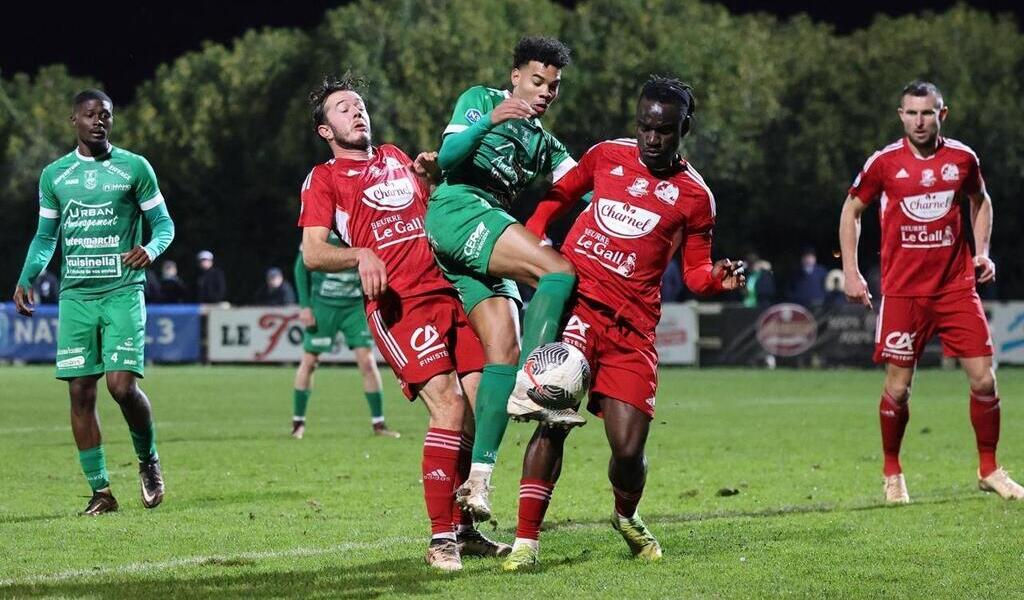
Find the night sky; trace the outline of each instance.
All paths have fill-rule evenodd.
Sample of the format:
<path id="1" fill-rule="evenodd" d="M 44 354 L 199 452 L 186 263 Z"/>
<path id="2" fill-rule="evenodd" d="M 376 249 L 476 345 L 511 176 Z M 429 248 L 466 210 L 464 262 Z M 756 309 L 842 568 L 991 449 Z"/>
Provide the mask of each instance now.
<path id="1" fill-rule="evenodd" d="M 3 8 L 4 29 L 0 38 L 0 75 L 8 77 L 17 72 L 34 72 L 41 66 L 54 63 L 65 63 L 74 75 L 97 77 L 118 102 L 129 101 L 136 85 L 153 75 L 158 65 L 172 60 L 184 52 L 198 49 L 203 41 L 228 42 L 252 27 L 294 27 L 307 29 L 318 26 L 326 9 L 347 3 L 343 0 L 301 0 L 297 2 L 207 2 L 187 1 L 151 3 L 85 2 L 70 4 L 32 0 Z M 786 17 L 805 11 L 815 20 L 829 23 L 842 33 L 869 25 L 875 13 L 883 12 L 894 16 L 926 10 L 943 11 L 956 3 L 942 0 L 887 2 L 865 0 L 849 3 L 805 1 L 761 2 L 727 0 L 722 3 L 735 12 L 767 12 Z M 996 13 L 1013 13 L 1020 24 L 1024 11 L 1016 2 L 974 0 L 966 4 Z"/>

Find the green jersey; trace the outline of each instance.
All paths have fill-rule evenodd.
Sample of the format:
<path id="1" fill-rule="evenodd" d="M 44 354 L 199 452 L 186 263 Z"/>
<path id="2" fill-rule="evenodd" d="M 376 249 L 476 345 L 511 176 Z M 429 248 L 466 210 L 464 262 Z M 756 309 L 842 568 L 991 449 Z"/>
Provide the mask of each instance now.
<path id="1" fill-rule="evenodd" d="M 356 301 L 361 301 L 363 294 L 359 273 L 355 268 L 335 273 L 328 273 L 306 270 L 300 255 L 299 259 L 296 263 L 296 282 L 299 289 L 299 303 L 303 306 L 310 306 L 314 303 L 334 306 L 341 305 L 349 305 Z M 333 246 L 340 247 L 342 241 L 333 231 L 329 234 L 328 241 Z M 308 272 L 308 288 L 304 288 L 304 283 L 300 279 L 300 270 Z"/>
<path id="2" fill-rule="evenodd" d="M 106 295 L 115 290 L 132 286 L 142 289 L 145 279 L 144 270 L 125 268 L 119 255 L 141 244 L 143 232 L 143 212 L 164 203 L 154 171 L 144 157 L 113 146 L 108 154 L 100 157 L 85 157 L 76 150 L 51 163 L 43 169 L 39 183 L 40 216 L 59 220 L 59 233 L 63 259 L 61 270 L 61 297 L 92 298 Z"/>
<path id="3" fill-rule="evenodd" d="M 542 128 L 539 118 L 509 120 L 494 127 L 485 135 L 476 150 L 467 158 L 444 174 L 438 192 L 445 193 L 443 188 L 464 185 L 473 187 L 484 192 L 493 206 L 509 209 L 519 193 L 539 176 L 551 176 L 555 182 L 576 164 L 562 143 Z M 463 132 L 511 95 L 508 91 L 475 86 L 462 93 L 458 100 L 451 119 L 444 131 L 444 135 Z"/>

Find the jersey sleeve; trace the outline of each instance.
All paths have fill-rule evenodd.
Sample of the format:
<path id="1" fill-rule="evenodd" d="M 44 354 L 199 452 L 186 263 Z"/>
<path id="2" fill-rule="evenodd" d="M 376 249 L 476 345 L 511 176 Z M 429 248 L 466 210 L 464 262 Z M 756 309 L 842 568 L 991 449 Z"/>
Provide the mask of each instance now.
<path id="1" fill-rule="evenodd" d="M 695 198 L 688 214 L 682 250 L 682 263 L 683 279 L 687 287 L 696 294 L 705 295 L 719 292 L 723 290 L 721 280 L 713 276 L 713 264 L 711 259 L 712 233 L 716 218 L 716 209 L 713 195 L 709 191 Z"/>
<path id="2" fill-rule="evenodd" d="M 549 163 L 549 172 L 553 183 L 556 183 L 577 164 L 568 151 L 562 142 L 550 133 L 545 132 L 550 146 Z"/>
<path id="3" fill-rule="evenodd" d="M 465 91 L 457 100 L 452 116 L 442 135 L 462 132 L 480 120 L 483 116 L 491 111 L 492 105 L 487 89 L 482 86 L 474 86 Z"/>
<path id="4" fill-rule="evenodd" d="M 301 227 L 324 227 L 331 229 L 333 225 L 333 219 L 335 207 L 335 199 L 329 174 L 325 168 L 317 165 L 309 174 L 303 183 L 300 194 L 301 202 L 301 207 L 298 224 Z"/>
<path id="5" fill-rule="evenodd" d="M 133 187 L 135 197 L 140 207 L 144 212 L 154 208 L 164 202 L 163 196 L 160 191 L 156 175 L 149 161 L 143 157 L 138 157 L 138 162 L 136 175 Z"/>
<path id="6" fill-rule="evenodd" d="M 975 194 L 984 189 L 984 181 L 980 167 L 980 162 L 976 154 L 972 152 L 967 164 L 967 171 L 963 186 L 963 190 L 966 194 L 971 195 Z"/>
<path id="7" fill-rule="evenodd" d="M 39 215 L 41 218 L 56 219 L 60 218 L 59 203 L 53 190 L 52 179 L 45 168 L 40 176 L 39 183 Z"/>
<path id="8" fill-rule="evenodd" d="M 539 238 L 544 239 L 548 226 L 568 211 L 575 203 L 594 188 L 594 180 L 595 166 L 602 150 L 599 143 L 587 151 L 578 164 L 565 153 L 566 158 L 561 164 L 566 164 L 565 160 L 572 161 L 564 173 L 549 190 L 538 204 L 534 212 L 525 225 L 528 230 Z"/>
<path id="9" fill-rule="evenodd" d="M 866 162 L 860 173 L 856 177 L 848 192 L 849 196 L 855 197 L 865 204 L 869 204 L 875 201 L 881 194 L 883 190 L 882 163 L 878 159 L 881 153 L 875 152 Z"/>

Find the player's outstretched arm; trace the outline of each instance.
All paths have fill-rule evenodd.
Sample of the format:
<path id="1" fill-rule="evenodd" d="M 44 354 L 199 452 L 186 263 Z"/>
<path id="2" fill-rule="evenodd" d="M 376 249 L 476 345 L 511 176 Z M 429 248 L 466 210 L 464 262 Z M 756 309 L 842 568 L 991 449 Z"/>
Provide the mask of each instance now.
<path id="1" fill-rule="evenodd" d="M 490 112 L 479 117 L 477 121 L 467 128 L 457 132 L 445 134 L 441 148 L 438 154 L 438 164 L 444 172 L 457 166 L 474 152 L 487 133 L 494 127 L 503 122 L 514 119 L 524 119 L 533 116 L 533 110 L 525 100 L 510 97 L 502 102 Z"/>
<path id="2" fill-rule="evenodd" d="M 848 195 L 843 206 L 840 219 L 839 234 L 844 276 L 844 289 L 848 302 L 857 303 L 872 308 L 871 295 L 867 287 L 866 281 L 859 270 L 857 251 L 861 228 L 861 217 L 867 205 L 855 196 Z"/>
<path id="3" fill-rule="evenodd" d="M 59 220 L 56 215 L 52 217 L 40 214 L 36 232 L 30 244 L 22 270 L 18 280 L 13 298 L 17 310 L 21 315 L 32 316 L 34 309 L 34 295 L 32 283 L 50 261 L 55 251 L 57 243 L 57 232 L 59 228 Z"/>
<path id="4" fill-rule="evenodd" d="M 387 288 L 387 275 L 385 265 L 370 248 L 336 247 L 327 242 L 330 231 L 326 227 L 308 226 L 303 228 L 302 253 L 305 266 L 311 270 L 325 272 L 338 272 L 357 267 L 365 295 L 372 300 L 382 295 Z"/>
<path id="5" fill-rule="evenodd" d="M 974 265 L 978 272 L 978 283 L 986 283 L 995 279 L 996 272 L 994 263 L 989 256 L 989 252 L 994 212 L 991 198 L 983 184 L 978 191 L 968 195 L 971 207 L 971 221 L 975 245 L 975 254 L 973 260 Z"/>

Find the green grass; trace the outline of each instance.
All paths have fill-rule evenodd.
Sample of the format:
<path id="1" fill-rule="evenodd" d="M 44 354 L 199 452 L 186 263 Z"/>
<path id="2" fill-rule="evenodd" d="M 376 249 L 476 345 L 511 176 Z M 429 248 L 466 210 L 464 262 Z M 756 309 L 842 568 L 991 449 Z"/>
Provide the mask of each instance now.
<path id="1" fill-rule="evenodd" d="M 131 441 L 117 407 L 103 391 L 101 415 L 113 487 L 123 509 L 99 518 L 75 517 L 88 498 L 68 426 L 66 388 L 45 368 L 4 367 L 0 377 L 0 596 L 46 595 L 72 597 L 302 596 L 309 597 L 444 596 L 469 600 L 488 597 L 767 597 L 1019 597 L 1022 591 L 1024 507 L 976 491 L 975 454 L 963 374 L 928 370 L 919 375 L 904 454 L 912 506 L 882 507 L 877 409 L 880 371 L 664 370 L 648 453 L 651 470 L 641 513 L 666 550 L 661 564 L 641 564 L 629 558 L 625 544 L 605 522 L 613 504 L 606 476 L 607 445 L 597 419 L 569 438 L 563 478 L 555 492 L 542 540 L 543 571 L 526 575 L 504 575 L 495 560 L 467 560 L 465 571 L 451 577 L 430 571 L 422 562 L 427 527 L 419 475 L 425 409 L 407 404 L 386 374 L 388 422 L 404 434 L 400 440 L 372 438 L 356 372 L 349 369 L 323 369 L 318 375 L 306 440 L 290 440 L 291 368 L 154 367 L 143 385 L 154 404 L 168 493 L 164 504 L 151 512 L 140 507 Z M 520 459 L 531 428 L 511 423 L 495 481 L 496 536 L 509 542 L 513 536 Z M 1003 370 L 1000 382 L 1004 399 L 1002 462 L 1024 474 L 1024 416 L 1021 371 Z M 739 495 L 718 497 L 719 488 L 738 488 Z"/>

